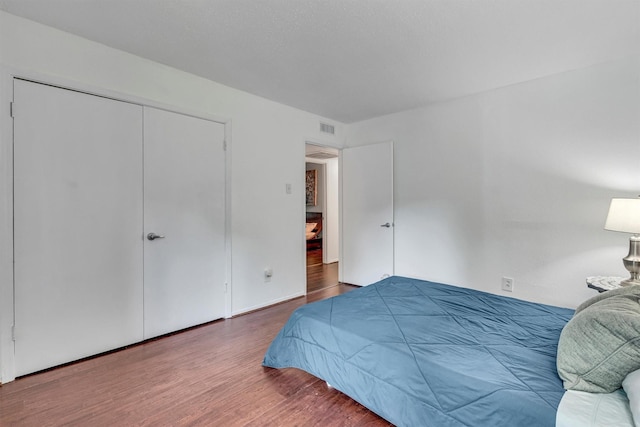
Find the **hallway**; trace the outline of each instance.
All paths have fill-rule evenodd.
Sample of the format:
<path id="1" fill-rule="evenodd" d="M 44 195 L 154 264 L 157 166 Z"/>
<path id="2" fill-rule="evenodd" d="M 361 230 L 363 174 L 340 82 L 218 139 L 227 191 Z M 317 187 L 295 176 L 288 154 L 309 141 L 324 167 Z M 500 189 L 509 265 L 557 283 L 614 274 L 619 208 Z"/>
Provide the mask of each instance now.
<path id="1" fill-rule="evenodd" d="M 307 292 L 309 293 L 338 284 L 338 262 L 327 264 L 323 264 L 322 259 L 322 248 L 312 249 L 307 250 Z"/>

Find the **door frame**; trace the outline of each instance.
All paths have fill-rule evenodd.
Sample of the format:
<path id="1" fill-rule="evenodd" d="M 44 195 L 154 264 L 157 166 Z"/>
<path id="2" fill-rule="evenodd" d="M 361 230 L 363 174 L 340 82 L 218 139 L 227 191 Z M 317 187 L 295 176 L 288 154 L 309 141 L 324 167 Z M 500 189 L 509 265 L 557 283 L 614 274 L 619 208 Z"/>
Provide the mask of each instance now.
<path id="1" fill-rule="evenodd" d="M 306 171 L 306 163 L 312 163 L 322 165 L 323 175 L 323 187 L 324 191 L 322 204 L 323 222 L 323 231 L 326 227 L 326 209 L 327 201 L 326 199 L 327 185 L 326 163 L 315 159 L 306 157 L 306 145 L 328 148 L 338 151 L 337 163 L 339 178 L 337 185 L 338 199 L 337 213 L 338 223 L 338 229 L 336 230 L 338 237 L 338 262 L 340 267 L 341 259 L 341 218 L 342 214 L 340 182 L 341 170 L 341 157 L 342 149 L 332 144 L 311 138 L 306 138 L 304 142 L 305 149 L 303 153 L 304 157 L 303 159 Z M 307 281 L 306 240 L 305 233 L 302 231 L 303 253 L 303 270 L 305 273 L 305 284 L 304 293 L 306 296 L 308 286 Z M 301 191 L 301 201 L 303 208 L 303 226 L 299 229 L 304 230 L 304 225 L 306 222 L 306 213 L 305 192 Z M 323 254 L 323 264 L 327 259 L 327 240 L 323 238 L 322 246 Z M 300 183 L 300 188 L 305 188 L 305 179 L 303 174 Z M 337 278 L 340 282 L 340 277 Z"/>
<path id="2" fill-rule="evenodd" d="M 38 72 L 8 66 L 0 64 L 0 385 L 15 380 L 15 360 L 13 335 L 15 294 L 14 289 L 13 192 L 13 119 L 11 115 L 12 103 L 14 99 L 13 86 L 14 79 L 21 79 L 130 103 L 159 109 L 216 122 L 224 125 L 225 145 L 225 286 L 225 318 L 231 317 L 232 310 L 231 227 L 231 188 L 232 122 L 230 118 L 161 103 L 150 99 Z M 19 108 L 16 104 L 15 111 L 19 113 Z"/>

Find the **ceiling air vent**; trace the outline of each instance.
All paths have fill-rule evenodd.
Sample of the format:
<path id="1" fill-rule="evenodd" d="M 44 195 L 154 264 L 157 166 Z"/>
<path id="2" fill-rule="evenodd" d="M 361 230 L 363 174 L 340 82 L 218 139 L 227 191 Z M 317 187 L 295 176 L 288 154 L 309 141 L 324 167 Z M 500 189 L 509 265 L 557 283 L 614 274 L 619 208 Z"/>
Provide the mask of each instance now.
<path id="1" fill-rule="evenodd" d="M 335 134 L 335 127 L 332 125 L 320 122 L 320 131 L 324 133 L 333 134 L 331 135 Z"/>

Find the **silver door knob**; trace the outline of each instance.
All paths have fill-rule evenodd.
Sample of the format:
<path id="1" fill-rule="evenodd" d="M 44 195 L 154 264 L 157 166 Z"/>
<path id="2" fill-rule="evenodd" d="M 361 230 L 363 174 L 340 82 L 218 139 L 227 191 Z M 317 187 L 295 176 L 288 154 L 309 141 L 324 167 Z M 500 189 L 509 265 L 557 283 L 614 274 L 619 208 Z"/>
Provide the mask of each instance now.
<path id="1" fill-rule="evenodd" d="M 388 222 L 379 226 L 382 226 L 380 227 L 390 228 L 391 226 L 392 225 Z"/>
<path id="2" fill-rule="evenodd" d="M 152 241 L 156 239 L 161 239 L 166 237 L 163 235 L 159 235 L 154 233 L 150 233 L 146 235 L 148 240 Z"/>

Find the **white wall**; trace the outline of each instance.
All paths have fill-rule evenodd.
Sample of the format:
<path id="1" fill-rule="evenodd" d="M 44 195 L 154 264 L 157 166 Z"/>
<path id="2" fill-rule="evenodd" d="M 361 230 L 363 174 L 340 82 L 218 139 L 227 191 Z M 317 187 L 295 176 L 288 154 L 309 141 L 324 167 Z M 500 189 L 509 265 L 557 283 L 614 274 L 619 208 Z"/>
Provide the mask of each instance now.
<path id="1" fill-rule="evenodd" d="M 222 117 L 231 120 L 231 235 L 232 313 L 236 314 L 305 293 L 304 248 L 304 153 L 306 140 L 321 140 L 326 145 L 341 146 L 342 125 L 303 111 L 269 101 L 172 68 L 104 46 L 0 11 L 0 57 L 1 77 L 0 108 L 2 128 L 0 135 L 0 362 L 0 381 L 11 379 L 9 361 L 11 357 L 12 288 L 11 207 L 11 138 L 8 108 L 11 97 L 10 72 L 30 76 L 36 75 L 84 89 L 93 88 L 100 92 L 107 91 L 185 110 Z M 336 125 L 336 137 L 332 139 L 319 132 L 319 120 Z M 263 269 L 268 266 L 273 268 L 273 277 L 269 283 L 264 282 Z M 285 183 L 291 183 L 293 191 L 289 196 L 285 191 Z"/>
<path id="2" fill-rule="evenodd" d="M 512 297 L 572 307 L 596 292 L 586 288 L 584 277 L 594 275 L 628 275 L 620 260 L 628 251 L 628 235 L 602 230 L 611 196 L 634 197 L 640 193 L 640 59 L 636 57 L 552 76 L 453 101 L 348 125 L 345 145 L 352 146 L 387 140 L 395 141 L 395 245 L 396 274 L 432 280 L 499 293 L 502 276 L 514 277 L 515 285 Z"/>

